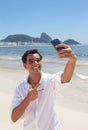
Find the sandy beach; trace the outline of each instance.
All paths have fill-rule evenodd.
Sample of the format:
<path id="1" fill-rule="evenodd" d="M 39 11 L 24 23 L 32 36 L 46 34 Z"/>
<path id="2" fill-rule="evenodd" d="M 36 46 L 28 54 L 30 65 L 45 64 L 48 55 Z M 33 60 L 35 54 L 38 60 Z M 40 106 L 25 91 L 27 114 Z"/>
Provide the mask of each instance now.
<path id="1" fill-rule="evenodd" d="M 56 106 L 56 110 L 57 110 L 58 117 L 61 123 L 61 130 L 88 130 L 88 104 L 84 102 L 78 102 L 78 99 L 77 101 L 75 96 L 75 99 L 69 95 L 73 93 L 78 93 L 79 91 L 75 88 L 71 88 L 67 87 L 69 88 L 63 88 L 65 89 L 61 90 L 59 95 L 58 98 L 59 105 Z M 10 116 L 10 106 L 14 90 L 18 82 L 22 80 L 21 79 L 25 78 L 26 74 L 27 74 L 25 70 L 7 69 L 2 69 L 1 67 L 0 72 L 0 105 L 0 114 L 1 118 L 0 125 L 0 129 L 5 130 L 22 130 L 22 120 L 17 121 L 19 122 L 14 123 L 11 121 Z"/>

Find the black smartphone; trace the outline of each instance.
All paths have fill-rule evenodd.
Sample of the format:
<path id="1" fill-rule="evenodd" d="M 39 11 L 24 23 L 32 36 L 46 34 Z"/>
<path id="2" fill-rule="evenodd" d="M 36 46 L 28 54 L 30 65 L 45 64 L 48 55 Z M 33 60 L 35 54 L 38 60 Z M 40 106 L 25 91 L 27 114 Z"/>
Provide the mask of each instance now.
<path id="1" fill-rule="evenodd" d="M 59 51 L 65 48 L 61 47 L 56 48 L 55 46 L 62 43 L 61 42 L 59 39 L 55 39 L 51 41 L 52 44 L 57 51 Z"/>

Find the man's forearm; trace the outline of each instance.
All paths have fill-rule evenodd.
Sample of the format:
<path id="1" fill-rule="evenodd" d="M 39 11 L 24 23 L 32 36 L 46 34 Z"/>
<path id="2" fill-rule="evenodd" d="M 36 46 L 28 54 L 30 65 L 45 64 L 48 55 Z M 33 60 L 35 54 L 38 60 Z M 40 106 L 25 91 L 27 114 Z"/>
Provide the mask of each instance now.
<path id="1" fill-rule="evenodd" d="M 61 82 L 64 83 L 69 82 L 70 81 L 73 74 L 74 68 L 75 68 L 76 60 L 77 59 L 76 56 L 72 59 L 69 59 L 67 64 L 61 77 Z"/>
<path id="2" fill-rule="evenodd" d="M 14 109 L 12 112 L 11 118 L 13 122 L 16 122 L 23 114 L 26 108 L 30 102 L 30 101 L 27 96 L 22 102 L 20 105 L 15 108 Z"/>

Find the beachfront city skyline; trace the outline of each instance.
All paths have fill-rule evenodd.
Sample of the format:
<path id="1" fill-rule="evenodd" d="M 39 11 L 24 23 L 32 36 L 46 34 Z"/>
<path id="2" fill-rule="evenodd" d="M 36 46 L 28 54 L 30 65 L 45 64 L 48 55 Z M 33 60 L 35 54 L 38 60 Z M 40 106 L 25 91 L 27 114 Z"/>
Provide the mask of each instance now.
<path id="1" fill-rule="evenodd" d="M 20 1 L 14 0 L 16 1 L 8 0 L 9 1 L 4 0 L 0 0 L 0 40 L 4 39 L 5 38 L 9 35 L 20 34 L 24 34 L 29 35 L 35 37 L 40 37 L 41 32 L 45 32 L 53 38 L 59 37 L 63 41 L 70 38 L 75 40 L 81 43 L 88 44 L 88 35 L 87 37 L 88 31 L 88 27 L 87 29 L 88 23 L 88 16 L 87 18 L 88 7 L 87 9 L 88 1 L 86 0 L 51 0 L 53 1 L 49 0 L 28 0 L 24 1 L 18 0 Z"/>

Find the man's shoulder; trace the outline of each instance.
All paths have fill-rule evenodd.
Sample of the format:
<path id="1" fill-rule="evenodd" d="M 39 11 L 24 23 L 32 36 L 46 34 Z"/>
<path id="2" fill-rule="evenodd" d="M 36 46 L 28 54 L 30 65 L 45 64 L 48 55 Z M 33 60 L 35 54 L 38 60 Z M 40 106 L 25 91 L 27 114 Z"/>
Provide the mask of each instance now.
<path id="1" fill-rule="evenodd" d="M 15 88 L 19 89 L 25 86 L 26 84 L 27 86 L 27 79 L 26 78 L 24 79 L 18 83 L 17 87 Z"/>
<path id="2" fill-rule="evenodd" d="M 58 76 L 62 76 L 61 75 L 62 72 L 52 73 L 48 73 L 42 72 L 43 78 L 52 79 Z"/>
<path id="3" fill-rule="evenodd" d="M 54 73 L 42 72 L 43 75 L 50 76 L 60 75 L 62 72 L 61 71 Z"/>
<path id="4" fill-rule="evenodd" d="M 42 77 L 45 78 L 51 77 L 53 75 L 51 73 L 43 72 L 42 73 Z"/>

